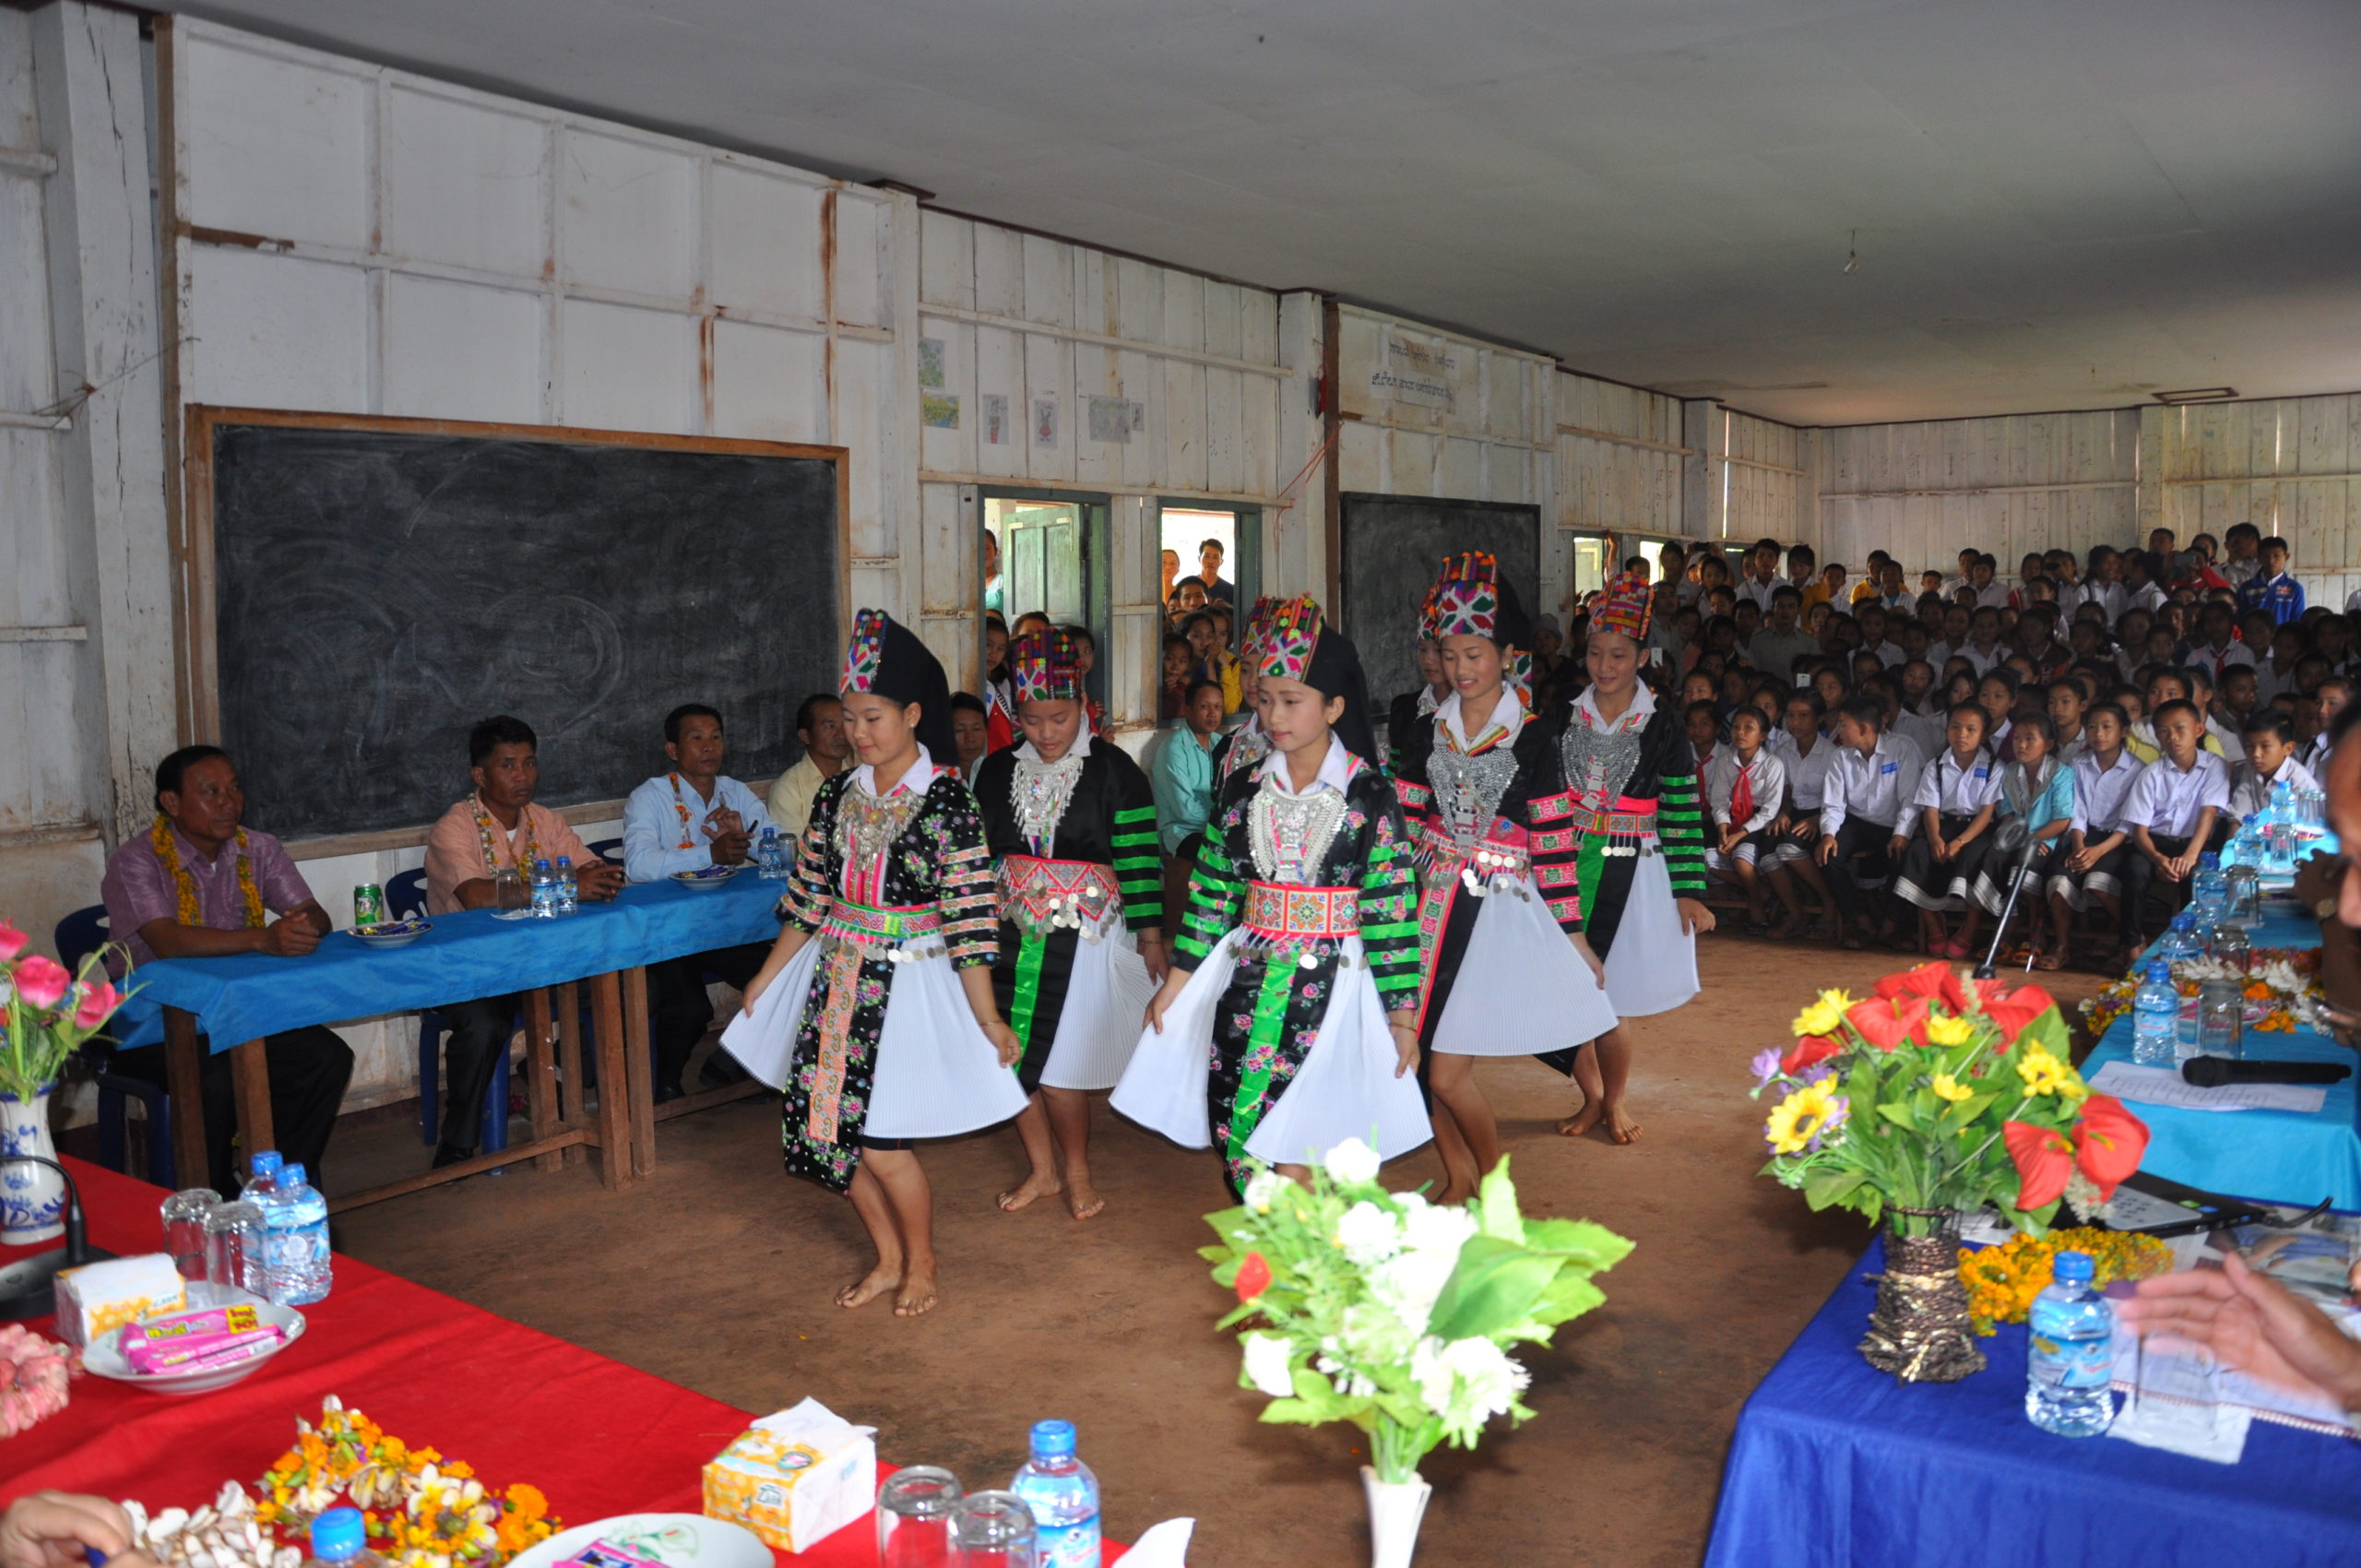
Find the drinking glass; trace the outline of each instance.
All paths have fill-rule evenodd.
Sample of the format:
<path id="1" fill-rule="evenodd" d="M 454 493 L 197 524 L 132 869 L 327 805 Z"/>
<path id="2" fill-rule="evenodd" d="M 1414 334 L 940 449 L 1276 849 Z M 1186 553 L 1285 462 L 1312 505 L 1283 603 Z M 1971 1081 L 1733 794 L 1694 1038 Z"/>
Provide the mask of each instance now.
<path id="1" fill-rule="evenodd" d="M 243 1290 L 257 1298 L 266 1296 L 265 1252 L 266 1229 L 262 1209 L 251 1202 L 242 1199 L 215 1205 L 202 1217 L 207 1239 L 206 1279 Z"/>
<path id="2" fill-rule="evenodd" d="M 210 1187 L 179 1191 L 167 1197 L 160 1206 L 167 1252 L 184 1282 L 208 1279 L 206 1215 L 220 1203 L 219 1196 Z"/>
<path id="3" fill-rule="evenodd" d="M 2231 866 L 2227 873 L 2228 905 L 2232 918 L 2247 925 L 2258 923 L 2260 918 L 2260 894 L 2259 871 L 2254 866 L 2243 863 Z"/>
<path id="4" fill-rule="evenodd" d="M 2247 974 L 2251 967 L 2251 940 L 2246 926 L 2240 923 L 2225 923 L 2217 928 L 2212 956 L 2234 968 L 2241 975 Z"/>
<path id="5" fill-rule="evenodd" d="M 2198 1048 L 2200 1054 L 2236 1059 L 2241 1055 L 2244 1001 L 2243 988 L 2234 980 L 2206 980 L 2201 987 L 2198 1004 Z"/>
<path id="6" fill-rule="evenodd" d="M 1042 1568 L 1038 1555 L 1036 1524 L 1026 1503 L 1014 1492 L 996 1490 L 968 1494 L 957 1503 L 954 1527 L 957 1568 Z"/>
<path id="7" fill-rule="evenodd" d="M 953 1523 L 963 1491 L 955 1474 L 940 1467 L 919 1466 L 899 1469 L 880 1487 L 875 1512 L 878 1554 L 883 1568 L 950 1568 L 956 1559 Z"/>
<path id="8" fill-rule="evenodd" d="M 2137 1340 L 2133 1380 L 2124 1414 L 2143 1431 L 2178 1445 L 2196 1447 L 2211 1443 L 2218 1431 L 2222 1400 L 2222 1373 L 2218 1361 L 2206 1346 L 2164 1335 L 2153 1335 Z"/>
<path id="9" fill-rule="evenodd" d="M 529 907 L 530 899 L 529 890 L 522 875 L 514 867 L 501 869 L 495 875 L 495 909 L 501 912 L 521 910 Z"/>

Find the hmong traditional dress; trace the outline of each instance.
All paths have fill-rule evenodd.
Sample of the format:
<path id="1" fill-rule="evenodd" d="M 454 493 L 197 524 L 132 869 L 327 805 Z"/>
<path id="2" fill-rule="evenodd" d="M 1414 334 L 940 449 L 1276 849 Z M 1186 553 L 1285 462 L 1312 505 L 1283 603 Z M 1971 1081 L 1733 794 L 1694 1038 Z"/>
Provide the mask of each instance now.
<path id="1" fill-rule="evenodd" d="M 1161 877 L 1153 793 L 1145 775 L 1121 747 L 1082 733 L 1058 763 L 1043 763 L 1030 742 L 985 758 L 975 781 L 989 845 L 998 867 L 1001 922 L 993 981 L 1001 1010 L 1025 1048 L 1018 1069 L 1023 1087 L 1096 1090 L 1113 1087 L 1131 1054 L 1145 1007 L 1154 990 L 1133 933 L 1162 924 Z"/>
<path id="2" fill-rule="evenodd" d="M 1261 730 L 1258 717 L 1250 712 L 1242 723 L 1216 742 L 1212 758 L 1215 774 L 1214 791 L 1216 799 L 1219 799 L 1231 779 L 1241 772 L 1250 773 L 1270 754 L 1269 737 Z"/>
<path id="3" fill-rule="evenodd" d="M 1440 704 L 1432 687 L 1422 683 L 1418 687 L 1397 695 L 1389 706 L 1386 742 L 1388 773 L 1400 778 L 1406 748 L 1414 733 L 1426 728 L 1426 722 L 1437 710 Z"/>

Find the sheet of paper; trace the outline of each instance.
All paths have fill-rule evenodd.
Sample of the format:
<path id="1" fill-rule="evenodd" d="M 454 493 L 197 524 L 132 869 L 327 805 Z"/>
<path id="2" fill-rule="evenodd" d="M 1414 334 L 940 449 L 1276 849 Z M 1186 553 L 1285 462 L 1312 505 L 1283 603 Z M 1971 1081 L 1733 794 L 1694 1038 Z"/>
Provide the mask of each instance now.
<path id="1" fill-rule="evenodd" d="M 2266 1109 L 2306 1114 L 2317 1113 L 2324 1107 L 2326 1092 L 2323 1087 L 2283 1084 L 2231 1084 L 2206 1088 L 2187 1083 L 2177 1069 L 2139 1066 L 2119 1061 L 2108 1061 L 2089 1081 L 2092 1089 L 2126 1100 L 2194 1110 L 2215 1111 Z"/>
<path id="2" fill-rule="evenodd" d="M 2240 1460 L 2254 1412 L 2242 1406 L 2225 1405 L 2219 1407 L 2212 1431 L 2199 1437 L 2169 1420 L 2149 1420 L 2158 1414 L 2153 1406 L 2127 1398 L 2106 1431 L 2109 1436 L 2223 1465 L 2236 1465 Z"/>

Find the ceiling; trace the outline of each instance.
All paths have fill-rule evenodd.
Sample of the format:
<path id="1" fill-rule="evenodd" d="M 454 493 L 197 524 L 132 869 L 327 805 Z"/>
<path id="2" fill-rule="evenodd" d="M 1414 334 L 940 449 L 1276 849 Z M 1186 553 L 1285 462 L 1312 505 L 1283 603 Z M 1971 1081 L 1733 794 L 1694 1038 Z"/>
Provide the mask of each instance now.
<path id="1" fill-rule="evenodd" d="M 1807 425 L 2124 405 L 2157 389 L 2227 385 L 2250 397 L 2361 388 L 2361 4 L 2325 0 L 856 0 L 828 7 L 768 0 L 198 0 L 185 10 L 348 53 L 848 175 L 918 185 L 943 206 L 1275 288 L 1311 287 L 1553 354 L 1572 367 Z"/>

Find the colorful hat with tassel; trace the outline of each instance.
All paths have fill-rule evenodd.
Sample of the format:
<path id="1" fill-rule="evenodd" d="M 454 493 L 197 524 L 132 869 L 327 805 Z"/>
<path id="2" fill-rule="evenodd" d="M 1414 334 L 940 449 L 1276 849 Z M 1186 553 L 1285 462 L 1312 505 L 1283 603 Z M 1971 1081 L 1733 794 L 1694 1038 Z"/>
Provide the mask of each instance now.
<path id="1" fill-rule="evenodd" d="M 1031 630 L 1015 639 L 1008 648 L 1007 662 L 1014 701 L 1084 700 L 1084 681 L 1079 670 L 1078 645 L 1072 634 L 1061 628 Z"/>
<path id="2" fill-rule="evenodd" d="M 921 707 L 917 737 L 933 757 L 955 758 L 947 679 L 942 664 L 917 636 L 879 609 L 857 610 L 840 675 L 841 695 L 872 694 L 894 703 Z"/>
<path id="3" fill-rule="evenodd" d="M 1589 633 L 1617 632 L 1644 645 L 1649 634 L 1653 604 L 1651 585 L 1644 570 L 1623 573 L 1608 585 L 1591 609 L 1588 624 Z"/>
<path id="4" fill-rule="evenodd" d="M 1501 652 L 1504 679 L 1529 709 L 1532 702 L 1532 625 L 1510 580 L 1500 571 L 1496 558 L 1489 552 L 1473 552 L 1443 560 L 1440 575 L 1426 597 L 1419 635 L 1428 640 L 1464 636 L 1482 637 L 1494 642 Z"/>

